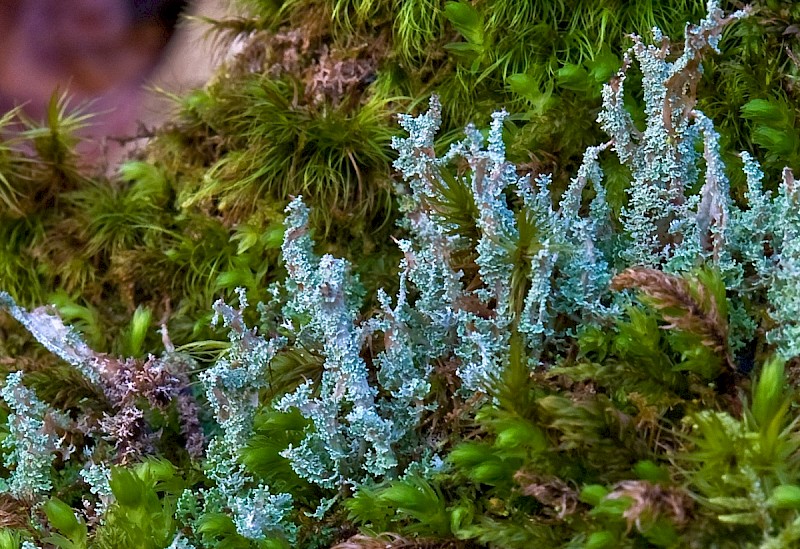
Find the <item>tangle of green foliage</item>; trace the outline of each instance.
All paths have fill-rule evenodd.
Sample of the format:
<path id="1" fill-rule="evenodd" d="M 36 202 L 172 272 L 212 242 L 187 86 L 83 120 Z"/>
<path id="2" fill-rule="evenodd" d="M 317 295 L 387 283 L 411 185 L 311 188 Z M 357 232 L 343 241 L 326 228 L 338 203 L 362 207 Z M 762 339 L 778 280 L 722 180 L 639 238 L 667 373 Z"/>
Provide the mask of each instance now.
<path id="1" fill-rule="evenodd" d="M 114 177 L 89 176 L 74 154 L 73 130 L 91 120 L 55 95 L 43 125 L 9 112 L 1 124 L 25 126 L 21 132 L 7 132 L 0 153 L 0 311 L 0 365 L 4 369 L 0 549 L 62 548 L 511 547 L 791 547 L 800 542 L 800 433 L 794 411 L 800 403 L 798 192 L 791 168 L 799 168 L 797 28 L 800 11 L 793 2 L 765 1 L 726 17 L 716 3 L 676 2 L 562 2 L 395 0 L 247 0 L 243 17 L 210 22 L 220 44 L 237 50 L 209 86 L 180 99 L 181 114 Z M 400 114 L 430 100 L 430 110 L 416 117 Z M 239 308 L 212 300 L 236 292 Z M 210 325 L 222 318 L 229 341 Z"/>

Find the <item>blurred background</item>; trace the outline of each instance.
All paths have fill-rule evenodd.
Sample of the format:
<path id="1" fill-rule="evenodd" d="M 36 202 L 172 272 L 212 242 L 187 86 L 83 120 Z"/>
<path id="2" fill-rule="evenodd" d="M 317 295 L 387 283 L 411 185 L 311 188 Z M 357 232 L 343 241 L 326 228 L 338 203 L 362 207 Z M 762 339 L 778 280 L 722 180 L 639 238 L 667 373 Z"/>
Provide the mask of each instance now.
<path id="1" fill-rule="evenodd" d="M 165 96 L 149 92 L 151 88 L 178 93 L 204 84 L 213 70 L 216 61 L 203 37 L 204 25 L 185 20 L 186 16 L 195 15 L 218 17 L 225 13 L 223 0 L 1 0 L 0 5 L 0 110 L 4 113 L 19 106 L 25 115 L 37 120 L 46 117 L 47 106 L 54 92 L 67 93 L 73 108 L 82 105 L 94 114 L 83 135 L 92 139 L 84 146 L 83 153 L 94 157 L 113 145 L 114 138 L 125 138 L 145 133 L 145 128 L 160 124 L 168 115 L 170 103 Z"/>

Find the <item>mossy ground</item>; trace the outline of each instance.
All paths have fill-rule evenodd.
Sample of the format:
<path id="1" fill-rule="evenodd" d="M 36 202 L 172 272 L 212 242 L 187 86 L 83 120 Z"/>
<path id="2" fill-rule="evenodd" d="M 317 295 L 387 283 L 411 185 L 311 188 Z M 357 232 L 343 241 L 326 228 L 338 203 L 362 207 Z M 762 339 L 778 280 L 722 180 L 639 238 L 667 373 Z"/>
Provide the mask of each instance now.
<path id="1" fill-rule="evenodd" d="M 53 303 L 64 320 L 76 327 L 95 350 L 140 358 L 163 351 L 162 323 L 174 344 L 207 367 L 228 345 L 209 326 L 212 301 L 243 286 L 252 302 L 270 299 L 266 287 L 286 276 L 279 254 L 283 233 L 283 208 L 290 198 L 301 194 L 314 212 L 311 227 L 321 250 L 351 259 L 369 298 L 364 313 L 374 306 L 378 287 L 394 294 L 399 254 L 391 238 L 405 235 L 397 225 L 397 177 L 391 167 L 397 113 L 418 111 L 435 92 L 444 105 L 441 148 L 456 140 L 468 122 L 485 128 L 492 112 L 503 107 L 511 113 L 504 132 L 509 159 L 523 171 L 553 174 L 556 195 L 568 185 L 586 147 L 603 141 L 596 122 L 602 85 L 619 67 L 628 32 L 647 36 L 654 25 L 675 38 L 704 13 L 704 1 L 532 1 L 246 0 L 239 18 L 207 22 L 222 52 L 236 42 L 238 51 L 205 88 L 176 99 L 181 112 L 112 177 L 78 164 L 73 135 L 78 126 L 92 121 L 55 95 L 47 121 L 28 121 L 11 112 L 1 120 L 7 130 L 0 149 L 0 287 L 26 307 Z M 716 392 L 703 372 L 674 373 L 682 348 L 655 309 L 637 306 L 608 331 L 580 330 L 547 372 L 530 375 L 520 362 L 512 365 L 495 388 L 497 404 L 481 407 L 458 399 L 452 364 L 436 365 L 433 399 L 447 404 L 425 424 L 450 456 L 451 472 L 432 479 L 415 478 L 362 489 L 322 523 L 300 514 L 302 547 L 442 546 L 530 547 L 534 544 L 572 547 L 665 546 L 689 540 L 694 547 L 791 546 L 797 537 L 796 502 L 774 491 L 798 480 L 797 364 L 766 365 L 763 345 L 755 353 L 757 383 L 745 371 L 711 383 L 728 385 Z M 734 196 L 741 199 L 745 188 L 736 151 L 750 150 L 762 159 L 767 181 L 778 181 L 784 165 L 800 170 L 799 4 L 786 1 L 760 1 L 751 17 L 724 31 L 720 57 L 706 61 L 697 103 L 720 130 Z M 174 413 L 147 419 L 162 434 L 157 450 L 174 464 L 152 472 L 147 462 L 127 482 L 145 495 L 135 503 L 137 523 L 126 522 L 123 504 L 93 539 L 91 547 L 164 546 L 148 528 L 174 529 L 171 512 L 182 486 L 196 484 L 201 474 L 186 456 Z M 79 375 L 43 351 L 13 320 L 0 320 L 0 365 L 7 371 L 22 370 L 41 399 L 74 415 L 90 410 L 100 417 L 106 406 L 90 387 L 66 394 L 63 385 L 81 387 Z M 244 464 L 277 489 L 291 491 L 304 509 L 312 511 L 322 492 L 296 476 L 277 454 L 306 428 L 301 418 L 279 415 L 264 405 Z M 264 402 L 321 373 L 321 358 L 301 349 L 279 355 Z M 455 183 L 440 208 L 463 236 L 475 231 L 469 202 Z M 82 485 L 66 460 L 57 462 L 57 496 L 78 509 Z M 628 173 L 617 163 L 606 161 L 607 189 L 616 218 L 624 203 Z M 218 516 L 204 538 L 227 547 L 252 547 Z M 37 529 L 21 518 L 29 508 L 10 499 L 0 501 L 2 525 Z M 629 109 L 642 120 L 641 98 L 632 77 Z M 475 257 L 462 257 L 468 276 Z M 268 321 L 249 311 L 250 324 Z M 378 539 L 383 531 L 397 532 L 397 538 Z"/>

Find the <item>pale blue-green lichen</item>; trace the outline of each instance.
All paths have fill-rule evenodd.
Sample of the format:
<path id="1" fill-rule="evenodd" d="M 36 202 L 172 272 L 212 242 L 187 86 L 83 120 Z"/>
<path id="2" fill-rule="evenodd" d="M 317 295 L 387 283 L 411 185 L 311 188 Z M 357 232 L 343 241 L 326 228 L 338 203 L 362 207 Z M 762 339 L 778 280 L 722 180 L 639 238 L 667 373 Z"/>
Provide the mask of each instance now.
<path id="1" fill-rule="evenodd" d="M 104 463 L 88 463 L 79 473 L 85 482 L 89 485 L 90 493 L 97 497 L 99 501 L 93 506 L 98 514 L 102 515 L 110 503 L 114 501 L 114 496 L 110 486 L 111 468 Z"/>
<path id="2" fill-rule="evenodd" d="M 776 201 L 773 233 L 777 242 L 781 246 L 775 248 L 776 267 L 773 272 L 772 282 L 768 290 L 768 297 L 771 304 L 771 315 L 777 326 L 767 333 L 767 341 L 776 344 L 780 355 L 786 359 L 800 355 L 800 194 L 793 176 L 788 168 L 784 170 L 783 181 Z"/>
<path id="3" fill-rule="evenodd" d="M 689 26 L 682 55 L 670 62 L 667 42 L 646 45 L 637 37 L 618 76 L 603 90 L 603 108 L 599 118 L 611 141 L 586 150 L 582 164 L 556 208 L 550 193 L 549 175 L 523 176 L 506 160 L 502 131 L 508 115 L 502 111 L 494 115 L 487 139 L 474 127 L 442 157 L 434 153 L 434 140 L 440 125 L 441 107 L 435 97 L 423 115 L 400 117 L 409 136 L 392 141 L 399 156 L 395 164 L 407 184 L 402 199 L 405 214 L 398 296 L 379 293 L 380 311 L 370 319 L 360 318 L 357 284 L 345 260 L 315 254 L 308 226 L 308 210 L 298 197 L 288 206 L 283 254 L 289 277 L 278 293 L 287 297 L 278 326 L 286 338 L 265 339 L 243 324 L 244 293 L 239 291 L 240 310 L 218 301 L 214 310 L 231 330 L 231 351 L 200 377 L 222 432 L 209 445 L 205 467 L 213 488 L 183 494 L 178 504 L 181 517 L 214 512 L 229 513 L 239 534 L 256 541 L 275 535 L 293 541 L 292 502 L 289 494 L 275 494 L 258 484 L 239 461 L 239 453 L 251 433 L 260 390 L 267 386 L 269 363 L 284 344 L 310 348 L 324 359 L 321 382 L 308 381 L 277 401 L 278 410 L 297 409 L 310 423 L 302 441 L 282 452 L 299 476 L 331 491 L 436 468 L 435 449 L 417 433 L 421 418 L 430 409 L 431 376 L 442 363 L 454 366 L 466 394 L 486 391 L 508 361 L 510 331 L 523 333 L 531 363 L 536 365 L 543 346 L 567 339 L 577 324 L 611 323 L 625 298 L 615 298 L 607 288 L 614 274 L 627 267 L 641 265 L 682 273 L 708 263 L 722 272 L 731 302 L 731 333 L 753 334 L 753 321 L 746 314 L 743 297 L 758 292 L 767 299 L 774 324 L 766 336 L 786 359 L 800 354 L 800 219 L 797 190 L 788 171 L 777 197 L 763 191 L 758 163 L 742 152 L 748 184 L 745 210 L 732 203 L 714 124 L 686 98 L 701 72 L 700 54 L 716 47 L 723 21 L 742 16 L 742 11 L 725 18 L 712 1 L 707 18 L 698 26 Z M 443 170 L 465 171 L 463 178 L 477 212 L 475 249 L 465 250 L 469 239 L 452 234 L 455 226 L 435 206 L 447 181 Z M 92 377 L 97 374 L 80 344 L 56 324 L 43 311 L 34 318 L 0 294 L 0 304 L 31 325 L 37 338 Z M 632 173 L 628 204 L 613 224 L 603 182 L 602 155 L 612 149 Z M 624 106 L 626 73 L 635 61 L 643 72 L 646 125 L 640 132 Z M 473 254 L 475 280 L 468 280 L 453 258 L 466 251 Z M 535 228 L 533 242 L 520 254 L 520 217 Z M 523 270 L 523 303 L 512 303 L 512 277 Z M 382 339 L 383 347 L 368 365 L 364 346 Z M 334 498 L 323 498 L 314 517 L 321 518 Z M 513 208 L 515 194 L 522 211 Z M 522 255 L 526 266 L 513 263 Z M 703 142 L 702 158 L 695 146 Z"/>
<path id="4" fill-rule="evenodd" d="M 194 545 L 189 542 L 182 534 L 178 533 L 170 544 L 166 549 L 196 549 Z"/>
<path id="5" fill-rule="evenodd" d="M 82 340 L 80 336 L 73 328 L 65 326 L 60 318 L 44 307 L 40 307 L 30 312 L 17 305 L 11 296 L 5 292 L 0 291 L 0 310 L 5 310 L 26 328 L 36 340 L 40 342 L 47 350 L 73 366 L 87 379 L 99 387 L 103 387 L 102 373 L 103 363 L 97 360 L 97 354 Z"/>
<path id="6" fill-rule="evenodd" d="M 207 451 L 205 468 L 207 476 L 214 482 L 214 487 L 201 491 L 205 512 L 229 512 L 239 534 L 249 539 L 262 540 L 273 535 L 283 536 L 291 542 L 296 528 L 286 518 L 292 507 L 290 494 L 271 494 L 268 487 L 255 481 L 238 459 L 252 432 L 254 416 L 258 406 L 258 391 L 269 383 L 267 374 L 270 362 L 285 342 L 282 338 L 264 339 L 246 325 L 243 316 L 247 301 L 243 290 L 238 290 L 240 305 L 238 310 L 220 300 L 214 304 L 214 324 L 220 317 L 229 331 L 230 347 L 227 353 L 211 368 L 202 373 L 200 377 L 222 433 L 210 441 Z"/>
<path id="7" fill-rule="evenodd" d="M 54 429 L 56 425 L 65 425 L 69 421 L 61 414 L 52 410 L 36 396 L 34 392 L 23 385 L 22 380 L 23 376 L 22 372 L 13 372 L 7 376 L 0 395 L 10 410 L 7 421 L 8 433 L 1 445 L 9 451 L 5 454 L 4 464 L 11 472 L 10 477 L 3 481 L 2 491 L 6 491 L 16 498 L 27 499 L 40 499 L 52 489 L 51 467 L 55 459 L 55 453 L 59 446 L 59 438 Z"/>
<path id="8" fill-rule="evenodd" d="M 694 199 L 687 195 L 688 188 L 697 179 L 697 156 L 694 146 L 705 119 L 693 110 L 691 91 L 702 74 L 701 57 L 706 50 L 715 50 L 725 22 L 746 16 L 744 9 L 725 17 L 715 0 L 708 4 L 708 15 L 697 25 L 687 25 L 682 54 L 674 61 L 669 61 L 669 43 L 656 28 L 654 33 L 657 45 L 645 45 L 639 37 L 634 36 L 634 44 L 625 57 L 622 70 L 603 90 L 603 106 L 598 121 L 611 138 L 621 162 L 631 169 L 633 179 L 629 191 L 629 202 L 622 212 L 626 244 L 619 252 L 626 263 L 653 267 L 661 265 L 677 255 L 692 256 L 691 252 L 678 250 L 684 243 L 674 234 L 681 230 L 688 241 L 684 245 L 695 246 L 690 233 L 673 225 L 694 217 Z M 631 55 L 636 58 L 643 75 L 646 126 L 643 132 L 638 130 L 623 105 L 625 74 L 632 61 Z M 715 173 L 722 162 L 709 168 Z M 706 132 L 707 141 L 714 138 Z"/>
<path id="9" fill-rule="evenodd" d="M 287 208 L 286 232 L 282 250 L 289 278 L 286 285 L 291 297 L 285 309 L 285 316 L 302 316 L 309 320 L 298 329 L 307 341 L 316 342 L 326 358 L 318 397 L 312 396 L 310 383 L 303 384 L 294 392 L 283 397 L 276 405 L 279 410 L 298 409 L 313 425 L 299 446 L 286 449 L 282 455 L 291 461 L 293 467 L 300 476 L 327 488 L 335 488 L 362 481 L 366 475 L 379 478 L 398 466 L 392 445 L 396 439 L 391 420 L 382 416 L 376 403 L 377 389 L 369 384 L 367 367 L 360 355 L 363 333 L 356 321 L 356 312 L 347 298 L 347 286 L 352 280 L 348 274 L 349 266 L 344 260 L 327 255 L 317 258 L 308 231 L 308 210 L 298 196 Z"/>

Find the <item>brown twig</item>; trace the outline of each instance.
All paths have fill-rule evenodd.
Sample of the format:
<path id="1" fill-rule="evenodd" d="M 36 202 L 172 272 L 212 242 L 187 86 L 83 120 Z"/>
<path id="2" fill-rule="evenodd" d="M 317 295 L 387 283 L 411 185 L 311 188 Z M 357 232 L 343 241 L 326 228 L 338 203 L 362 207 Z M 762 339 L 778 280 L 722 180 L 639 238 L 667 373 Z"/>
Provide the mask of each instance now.
<path id="1" fill-rule="evenodd" d="M 734 367 L 728 344 L 728 321 L 722 314 L 716 299 L 702 284 L 697 284 L 693 290 L 690 280 L 650 268 L 633 267 L 626 270 L 614 277 L 611 287 L 615 290 L 634 288 L 645 294 L 667 323 L 664 329 L 675 329 L 692 333 L 699 336 L 703 345 L 718 353 L 724 353 L 729 367 Z"/>

